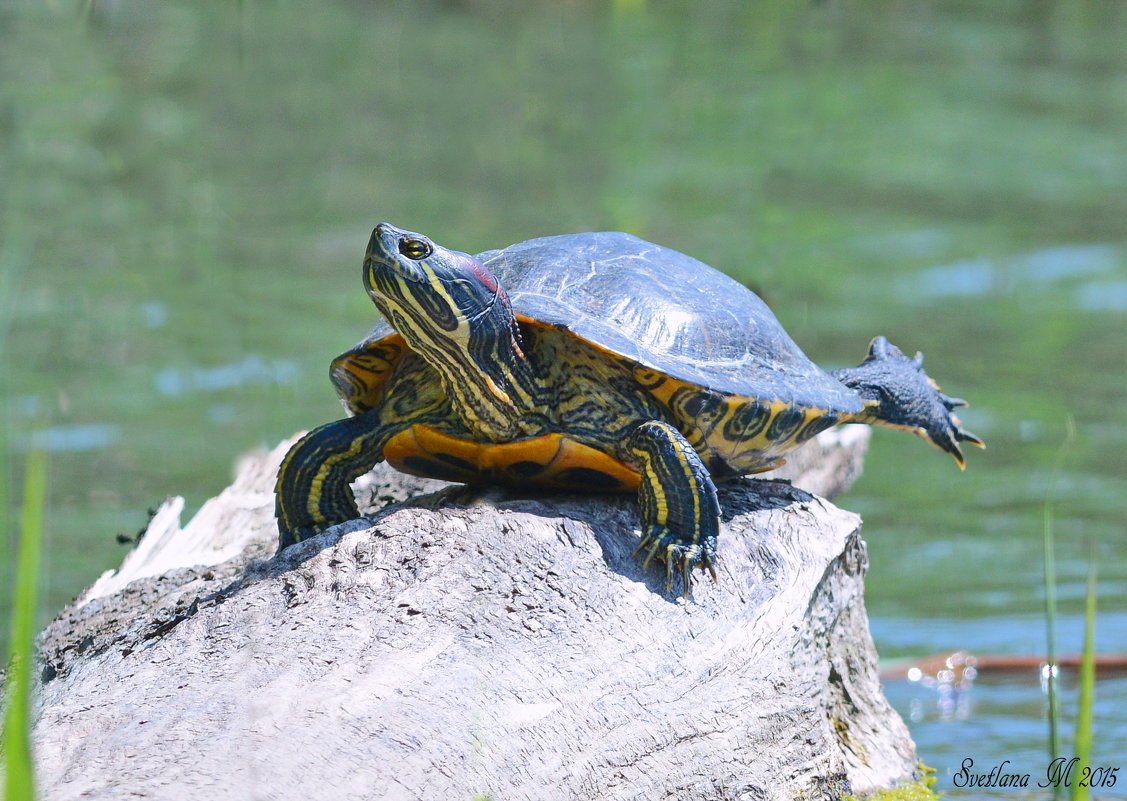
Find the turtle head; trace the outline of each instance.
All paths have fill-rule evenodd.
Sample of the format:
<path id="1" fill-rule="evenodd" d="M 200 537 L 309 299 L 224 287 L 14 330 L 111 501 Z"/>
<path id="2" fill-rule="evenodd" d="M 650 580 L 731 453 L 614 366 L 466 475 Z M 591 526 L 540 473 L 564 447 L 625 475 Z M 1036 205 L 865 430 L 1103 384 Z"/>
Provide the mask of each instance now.
<path id="1" fill-rule="evenodd" d="M 379 309 L 400 333 L 411 339 L 401 325 L 440 336 L 466 337 L 475 321 L 489 313 L 498 302 L 508 305 L 500 286 L 492 274 L 474 256 L 440 247 L 423 235 L 397 228 L 387 223 L 381 223 L 373 231 L 365 257 L 363 275 L 367 291 Z"/>
<path id="2" fill-rule="evenodd" d="M 476 257 L 439 246 L 426 237 L 382 222 L 374 229 L 364 258 L 363 277 L 368 293 L 381 313 L 413 350 L 438 371 L 460 416 L 483 436 L 511 437 L 511 428 L 521 413 L 519 406 L 531 406 L 534 380 L 522 347 L 520 328 L 506 295 L 496 278 Z"/>

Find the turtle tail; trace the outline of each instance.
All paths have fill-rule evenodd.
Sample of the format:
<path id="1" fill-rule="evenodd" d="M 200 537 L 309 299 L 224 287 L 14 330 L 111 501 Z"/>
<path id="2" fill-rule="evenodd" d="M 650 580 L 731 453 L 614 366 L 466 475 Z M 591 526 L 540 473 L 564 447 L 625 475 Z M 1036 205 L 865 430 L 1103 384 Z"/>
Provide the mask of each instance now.
<path id="1" fill-rule="evenodd" d="M 964 442 L 980 447 L 986 447 L 979 437 L 961 427 L 961 422 L 952 410 L 967 405 L 967 401 L 945 395 L 923 369 L 923 356 L 920 352 L 910 359 L 881 335 L 871 341 L 866 359 L 857 367 L 838 370 L 833 373 L 834 377 L 855 391 L 865 401 L 865 407 L 852 421 L 911 431 L 952 455 L 961 469 L 965 469 L 965 459 L 959 443 Z"/>

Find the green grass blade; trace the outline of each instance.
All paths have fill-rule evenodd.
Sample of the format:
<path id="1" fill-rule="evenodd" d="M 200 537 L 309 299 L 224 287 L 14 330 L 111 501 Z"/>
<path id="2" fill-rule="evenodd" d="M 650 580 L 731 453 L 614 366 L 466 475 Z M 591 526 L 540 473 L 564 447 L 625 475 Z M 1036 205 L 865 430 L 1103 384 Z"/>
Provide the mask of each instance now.
<path id="1" fill-rule="evenodd" d="M 1046 682 L 1048 701 L 1049 747 L 1049 763 L 1060 757 L 1059 671 L 1056 658 L 1056 614 L 1055 539 L 1053 525 L 1053 492 L 1064 455 L 1075 436 L 1075 422 L 1069 414 L 1065 420 L 1066 433 L 1055 460 L 1046 492 L 1043 514 L 1044 585 L 1046 626 L 1046 661 L 1049 667 Z M 1060 798 L 1063 791 L 1058 785 L 1054 790 L 1054 798 Z"/>
<path id="2" fill-rule="evenodd" d="M 1046 639 L 1047 684 L 1049 737 L 1049 763 L 1055 761 L 1060 756 L 1059 723 L 1058 681 L 1056 658 L 1056 640 L 1055 635 L 1056 623 L 1055 560 L 1051 502 L 1047 498 L 1043 514 L 1044 583 L 1045 591 Z M 1059 788 L 1054 788 L 1054 797 L 1059 797 Z"/>
<path id="3" fill-rule="evenodd" d="M 1075 733 L 1075 755 L 1078 759 L 1075 775 L 1082 776 L 1085 768 L 1091 766 L 1093 713 L 1095 680 L 1095 654 L 1094 639 L 1097 599 L 1097 566 L 1093 547 L 1089 560 L 1086 597 L 1085 620 L 1085 635 L 1079 675 L 1079 699 Z M 1081 786 L 1080 780 L 1072 783 L 1071 796 L 1072 801 L 1086 801 L 1089 797 L 1089 789 L 1087 785 Z"/>
<path id="4" fill-rule="evenodd" d="M 13 578 L 12 567 L 14 563 L 11 553 L 12 542 L 8 492 L 11 473 L 10 469 L 8 439 L 9 431 L 5 398 L 0 395 L 0 583 L 7 588 L 13 586 Z M 0 326 L 0 379 L 6 378 L 6 374 L 3 350 L 3 330 Z M 5 649 L 0 644 L 0 653 Z"/>
<path id="5" fill-rule="evenodd" d="M 34 448 L 28 454 L 25 472 L 24 493 L 20 524 L 20 533 L 12 616 L 11 659 L 6 685 L 7 705 L 4 722 L 5 801 L 33 801 L 35 794 L 30 739 L 30 709 L 37 603 L 37 589 L 46 499 L 46 455 L 42 449 Z"/>

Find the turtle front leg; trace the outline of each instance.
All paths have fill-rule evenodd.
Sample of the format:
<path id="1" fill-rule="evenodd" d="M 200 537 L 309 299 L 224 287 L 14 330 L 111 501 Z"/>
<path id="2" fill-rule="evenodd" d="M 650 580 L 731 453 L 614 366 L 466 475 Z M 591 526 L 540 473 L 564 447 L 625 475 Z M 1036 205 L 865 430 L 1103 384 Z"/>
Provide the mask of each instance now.
<path id="1" fill-rule="evenodd" d="M 692 569 L 697 566 L 709 572 L 715 582 L 716 543 L 719 531 L 720 510 L 715 486 L 707 469 L 692 446 L 678 430 L 670 424 L 655 420 L 640 425 L 631 434 L 625 444 L 630 461 L 638 467 L 641 477 L 639 496 L 642 525 L 642 537 L 638 550 L 645 553 L 644 567 L 655 557 L 666 565 L 667 591 L 671 591 L 675 569 L 681 573 L 686 598 L 690 591 Z"/>
<path id="2" fill-rule="evenodd" d="M 281 464 L 276 483 L 276 514 L 279 531 L 279 550 L 306 539 L 335 524 L 360 517 L 359 511 L 350 488 L 350 483 L 383 459 L 383 447 L 393 435 L 404 428 L 404 424 L 390 425 L 381 423 L 378 408 L 361 415 L 328 423 L 309 432 L 292 447 Z"/>

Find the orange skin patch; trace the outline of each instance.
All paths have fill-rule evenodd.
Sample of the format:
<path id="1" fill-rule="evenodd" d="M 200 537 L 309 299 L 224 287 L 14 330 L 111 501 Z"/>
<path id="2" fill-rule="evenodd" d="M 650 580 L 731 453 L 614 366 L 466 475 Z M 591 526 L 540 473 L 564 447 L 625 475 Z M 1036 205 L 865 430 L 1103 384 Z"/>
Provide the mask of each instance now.
<path id="1" fill-rule="evenodd" d="M 379 405 L 384 385 L 403 355 L 409 350 L 403 338 L 396 332 L 358 350 L 353 350 L 339 356 L 331 363 L 330 374 L 339 395 L 353 413 L 362 413 Z"/>
<path id="2" fill-rule="evenodd" d="M 516 486 L 535 486 L 582 491 L 637 491 L 640 483 L 639 474 L 613 457 L 558 433 L 505 443 L 479 443 L 452 436 L 426 425 L 417 424 L 390 438 L 384 448 L 384 457 L 389 464 L 400 471 L 420 476 L 475 484 L 500 483 Z"/>

